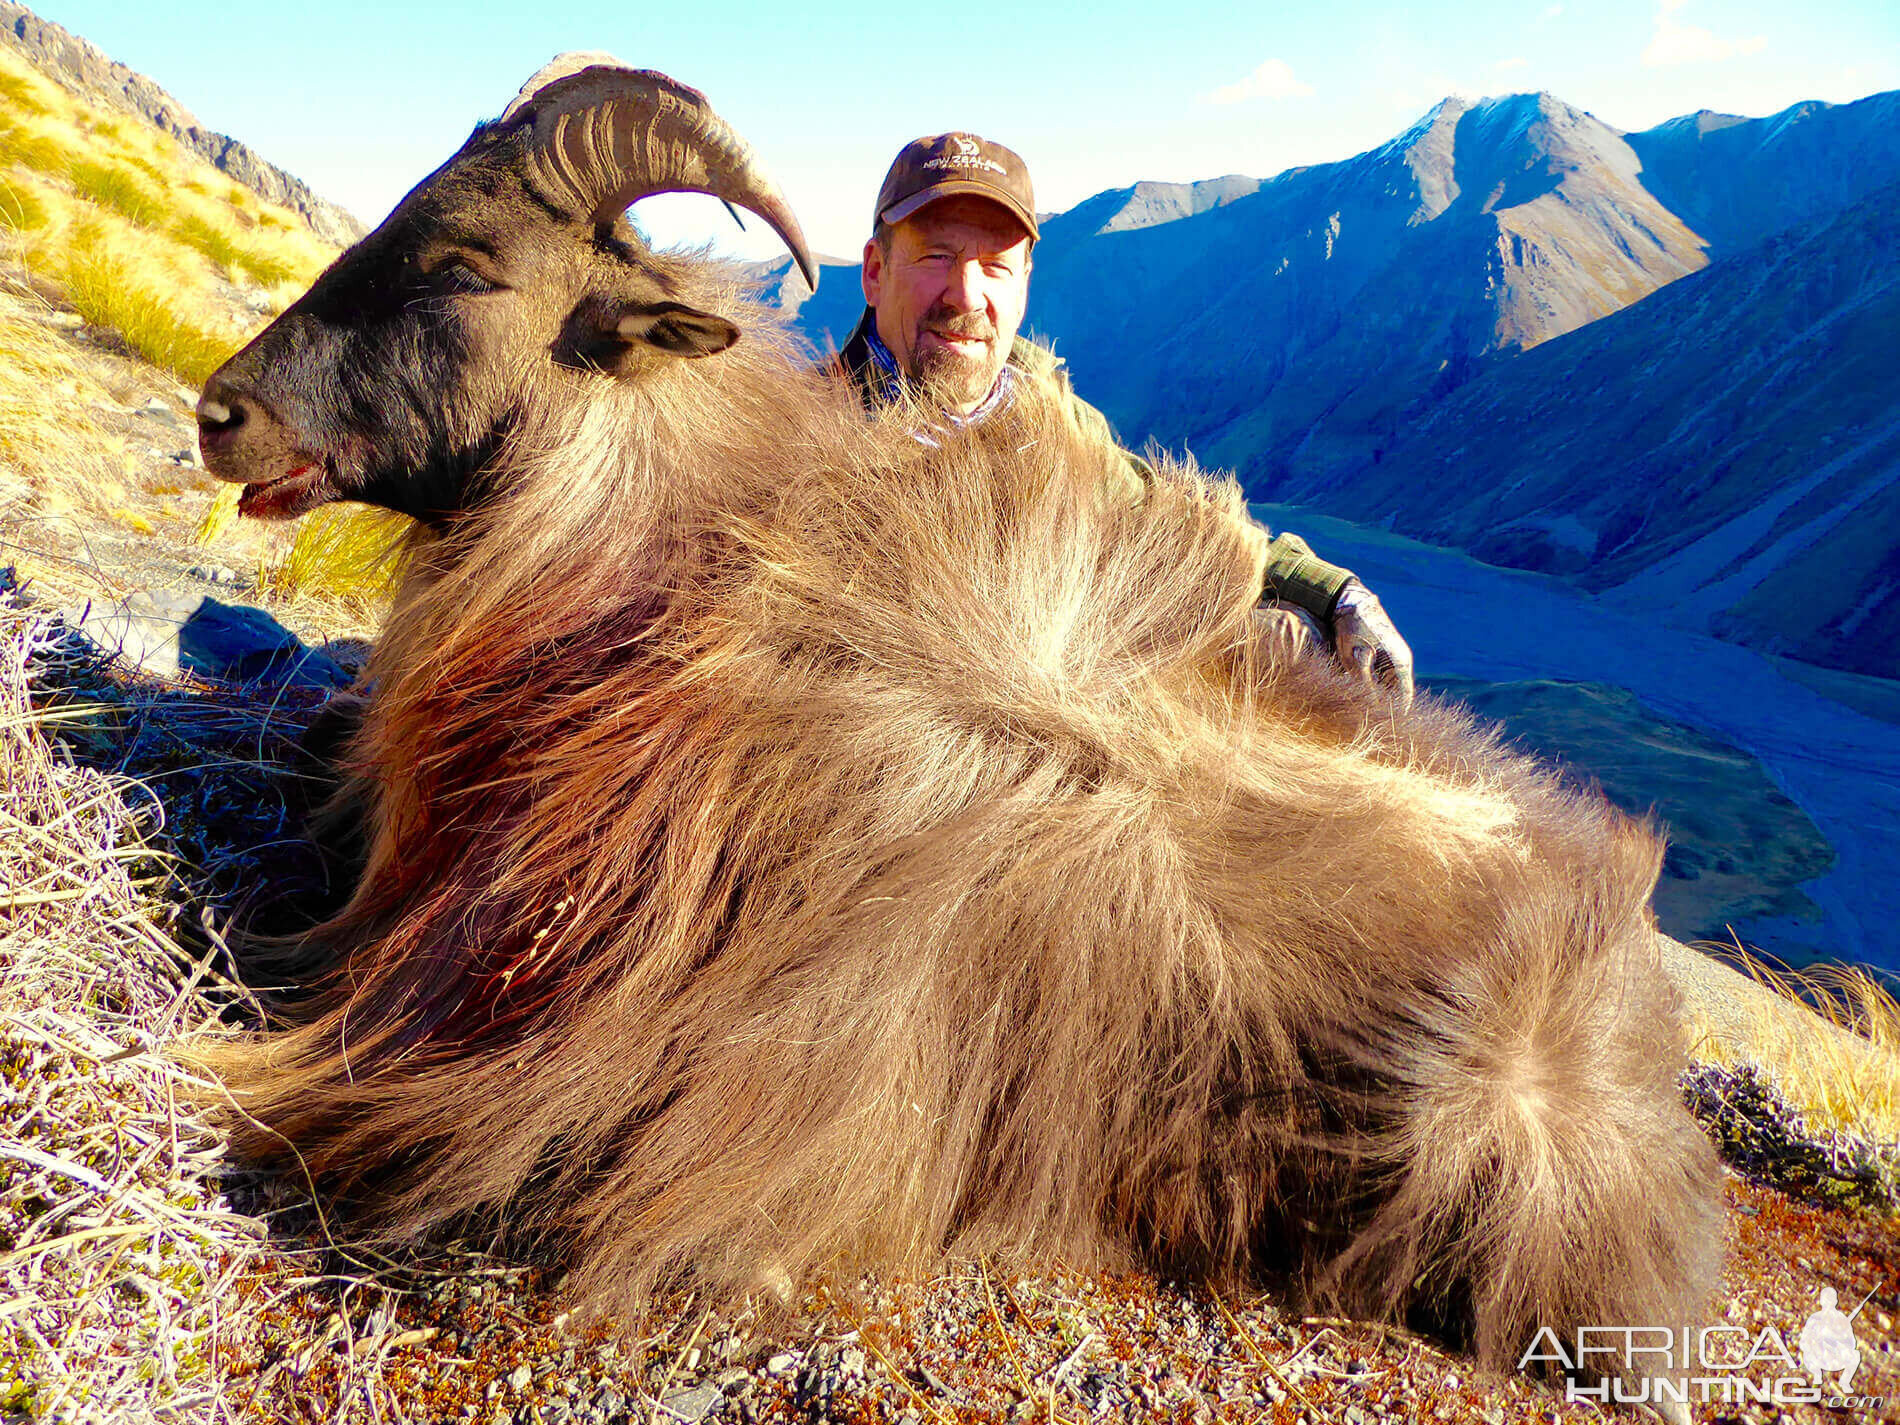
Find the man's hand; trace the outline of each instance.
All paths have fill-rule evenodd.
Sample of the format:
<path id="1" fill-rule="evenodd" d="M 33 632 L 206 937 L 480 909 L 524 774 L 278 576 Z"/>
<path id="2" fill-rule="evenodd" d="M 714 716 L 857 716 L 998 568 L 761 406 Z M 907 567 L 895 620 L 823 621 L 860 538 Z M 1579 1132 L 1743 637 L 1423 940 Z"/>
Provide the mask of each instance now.
<path id="1" fill-rule="evenodd" d="M 1347 583 L 1335 604 L 1332 622 L 1335 655 L 1343 667 L 1368 681 L 1384 681 L 1398 692 L 1403 706 L 1409 706 L 1413 698 L 1413 654 L 1383 608 L 1379 598 L 1355 578 Z"/>
<path id="2" fill-rule="evenodd" d="M 1310 613 L 1292 604 L 1270 600 L 1259 605 L 1253 611 L 1255 635 L 1258 645 L 1269 662 L 1287 661 L 1309 652 L 1323 654 L 1327 644 L 1323 630 Z"/>

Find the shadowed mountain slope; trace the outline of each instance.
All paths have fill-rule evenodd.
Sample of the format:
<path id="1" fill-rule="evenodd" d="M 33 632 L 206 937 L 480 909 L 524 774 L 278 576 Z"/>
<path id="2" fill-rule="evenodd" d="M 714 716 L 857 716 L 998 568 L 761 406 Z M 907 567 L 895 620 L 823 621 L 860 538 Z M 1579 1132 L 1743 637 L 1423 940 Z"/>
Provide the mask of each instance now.
<path id="1" fill-rule="evenodd" d="M 1900 677 L 1900 365 L 1893 353 L 1900 321 L 1900 183 L 1880 190 L 1814 230 L 1785 233 L 1660 292 L 1620 314 L 1521 355 L 1487 362 L 1480 376 L 1422 415 L 1382 458 L 1332 489 L 1331 503 L 1370 510 L 1417 537 L 1464 547 L 1487 561 L 1565 574 L 1632 607 L 1654 607 L 1676 620 L 1763 648 L 1863 673 Z"/>

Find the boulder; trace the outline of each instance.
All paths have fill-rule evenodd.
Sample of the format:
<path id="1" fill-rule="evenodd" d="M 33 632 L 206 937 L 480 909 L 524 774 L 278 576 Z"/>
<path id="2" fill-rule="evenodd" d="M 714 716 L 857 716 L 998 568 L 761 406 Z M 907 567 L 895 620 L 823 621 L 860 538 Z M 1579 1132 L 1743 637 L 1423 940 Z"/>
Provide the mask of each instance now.
<path id="1" fill-rule="evenodd" d="M 174 679 L 184 673 L 225 682 L 340 688 L 349 685 L 352 676 L 326 652 L 308 647 L 291 631 L 264 610 L 245 604 L 228 604 L 193 590 L 139 591 L 116 603 L 92 604 L 65 613 L 65 623 L 101 650 L 147 673 Z"/>

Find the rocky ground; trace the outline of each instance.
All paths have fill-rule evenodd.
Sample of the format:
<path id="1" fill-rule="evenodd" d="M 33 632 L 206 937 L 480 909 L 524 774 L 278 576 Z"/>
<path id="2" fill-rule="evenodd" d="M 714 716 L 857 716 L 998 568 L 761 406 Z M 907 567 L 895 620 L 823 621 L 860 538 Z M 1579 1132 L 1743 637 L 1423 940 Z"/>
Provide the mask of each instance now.
<path id="1" fill-rule="evenodd" d="M 246 1283 L 263 1305 L 252 1339 L 232 1343 L 228 1372 L 245 1411 L 293 1420 L 402 1418 L 507 1422 L 1059 1420 L 1312 1421 L 1538 1422 L 1599 1417 L 1594 1402 L 1567 1403 L 1556 1389 L 1478 1370 L 1469 1358 L 1408 1330 L 1301 1314 L 1274 1290 L 1228 1299 L 1209 1289 L 1137 1276 L 1083 1276 L 1051 1264 L 1032 1274 L 972 1261 L 927 1281 L 854 1281 L 819 1290 L 800 1304 L 805 1320 L 790 1330 L 697 1309 L 687 1297 L 620 1328 L 569 1318 L 540 1272 L 473 1254 L 367 1272 L 334 1259 L 329 1276 L 314 1282 L 287 1260 Z M 1854 1393 L 1885 1399 L 1836 1411 L 1813 1405 L 1697 1407 L 1693 1418 L 1707 1422 L 1900 1420 L 1900 1246 L 1890 1222 L 1865 1213 L 1820 1208 L 1738 1175 L 1731 1177 L 1723 1297 L 1714 1318 L 1755 1340 L 1771 1328 L 1793 1345 L 1821 1287 L 1833 1284 L 1847 1308 L 1869 1296 L 1854 1325 L 1863 1355 Z"/>

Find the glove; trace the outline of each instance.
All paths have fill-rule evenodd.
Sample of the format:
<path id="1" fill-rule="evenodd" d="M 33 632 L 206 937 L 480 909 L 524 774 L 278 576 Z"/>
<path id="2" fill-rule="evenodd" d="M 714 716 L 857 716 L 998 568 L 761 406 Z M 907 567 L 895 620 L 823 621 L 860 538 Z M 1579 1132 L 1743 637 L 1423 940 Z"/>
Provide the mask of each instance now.
<path id="1" fill-rule="evenodd" d="M 1256 639 L 1269 661 L 1275 662 L 1287 660 L 1308 652 L 1318 652 L 1326 649 L 1327 641 L 1319 624 L 1309 612 L 1295 605 L 1279 601 L 1267 601 L 1257 606 L 1253 612 Z"/>
<path id="2" fill-rule="evenodd" d="M 1413 653 L 1384 610 L 1378 597 L 1356 578 L 1349 581 L 1338 596 L 1332 615 L 1334 653 L 1343 668 L 1367 680 L 1384 682 L 1398 693 L 1403 707 L 1409 707 L 1414 695 Z"/>

